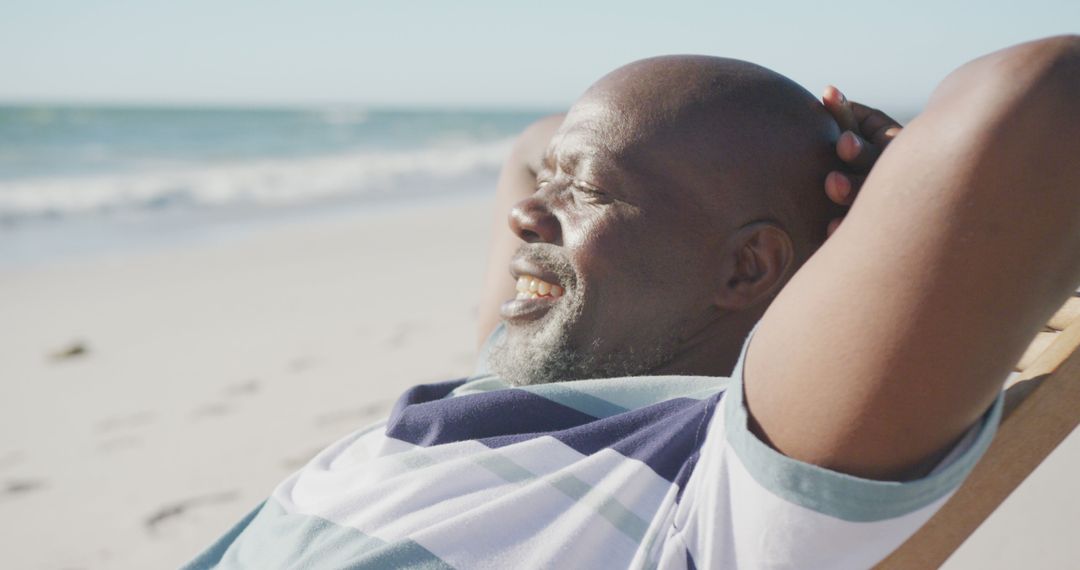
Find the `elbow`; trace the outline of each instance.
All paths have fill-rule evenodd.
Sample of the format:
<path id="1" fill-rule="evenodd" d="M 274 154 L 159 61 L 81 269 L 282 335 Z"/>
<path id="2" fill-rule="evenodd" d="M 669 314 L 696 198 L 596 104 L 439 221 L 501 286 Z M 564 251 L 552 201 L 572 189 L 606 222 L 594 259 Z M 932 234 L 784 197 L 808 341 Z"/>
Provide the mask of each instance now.
<path id="1" fill-rule="evenodd" d="M 523 130 L 516 140 L 512 152 L 518 161 L 525 165 L 528 170 L 535 174 L 540 168 L 541 160 L 552 138 L 562 123 L 566 113 L 561 113 L 546 116 L 535 121 Z"/>
<path id="2" fill-rule="evenodd" d="M 932 116 L 942 124 L 948 124 L 959 139 L 985 149 L 1005 139 L 1038 141 L 1050 134 L 1058 141 L 1071 141 L 1066 144 L 1058 144 L 1058 151 L 1075 152 L 1080 138 L 1080 35 L 1063 35 L 1017 45 L 990 54 L 968 63 L 954 71 L 936 88 L 923 115 Z"/>
<path id="3" fill-rule="evenodd" d="M 1080 95 L 1080 35 L 1070 34 L 1041 39 L 1017 45 L 992 53 L 968 63 L 949 74 L 935 91 L 931 99 L 931 105 L 943 100 L 955 103 L 961 100 L 970 108 L 972 103 L 978 103 L 975 108 L 1004 110 L 1007 106 L 1010 113 L 1031 105 L 1057 104 L 1070 109 L 1074 116 Z"/>
<path id="4" fill-rule="evenodd" d="M 1071 34 L 1053 37 L 1033 42 L 1031 52 L 1021 63 L 1031 67 L 1031 91 L 1066 102 L 1075 108 L 1080 102 L 1080 35 Z"/>

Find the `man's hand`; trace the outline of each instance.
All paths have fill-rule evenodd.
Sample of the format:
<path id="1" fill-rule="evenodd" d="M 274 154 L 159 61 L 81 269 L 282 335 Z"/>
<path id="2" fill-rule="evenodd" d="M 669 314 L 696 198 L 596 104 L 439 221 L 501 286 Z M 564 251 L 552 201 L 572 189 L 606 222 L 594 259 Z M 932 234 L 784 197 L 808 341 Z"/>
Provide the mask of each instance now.
<path id="1" fill-rule="evenodd" d="M 835 86 L 827 86 L 822 98 L 823 103 L 835 119 L 843 132 L 836 143 L 837 156 L 850 167 L 847 172 L 833 171 L 826 177 L 825 184 L 826 195 L 834 202 L 843 206 L 851 206 L 869 171 L 886 146 L 898 135 L 902 128 L 900 124 L 879 110 L 848 100 Z M 827 233 L 830 237 L 842 221 L 843 217 L 834 219 L 828 224 Z"/>

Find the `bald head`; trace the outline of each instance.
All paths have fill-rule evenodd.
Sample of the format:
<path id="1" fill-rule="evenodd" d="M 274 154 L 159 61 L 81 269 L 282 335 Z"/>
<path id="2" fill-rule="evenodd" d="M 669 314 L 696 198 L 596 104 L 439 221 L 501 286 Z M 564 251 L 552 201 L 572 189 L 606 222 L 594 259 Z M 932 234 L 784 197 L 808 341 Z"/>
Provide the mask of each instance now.
<path id="1" fill-rule="evenodd" d="M 814 96 L 786 77 L 758 65 L 738 60 L 705 56 L 663 56 L 635 62 L 615 70 L 596 82 L 571 110 L 567 122 L 584 119 L 607 131 L 604 137 L 612 152 L 653 163 L 672 184 L 661 191 L 693 193 L 698 206 L 731 226 L 762 220 L 774 221 L 791 234 L 798 258 L 805 259 L 824 240 L 827 221 L 839 214 L 823 193 L 825 174 L 839 166 L 833 148 L 839 132 L 835 122 Z"/>

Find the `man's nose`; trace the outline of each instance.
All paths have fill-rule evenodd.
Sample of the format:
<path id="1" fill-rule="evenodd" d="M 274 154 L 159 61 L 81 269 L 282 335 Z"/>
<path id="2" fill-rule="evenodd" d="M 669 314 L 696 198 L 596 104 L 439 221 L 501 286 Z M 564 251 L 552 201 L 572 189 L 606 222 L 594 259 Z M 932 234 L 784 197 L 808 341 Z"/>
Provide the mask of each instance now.
<path id="1" fill-rule="evenodd" d="M 520 238 L 528 243 L 541 242 L 562 245 L 561 227 L 557 218 L 552 212 L 546 200 L 543 192 L 537 192 L 536 194 L 520 201 L 512 207 L 509 216 L 509 224 L 512 231 Z"/>

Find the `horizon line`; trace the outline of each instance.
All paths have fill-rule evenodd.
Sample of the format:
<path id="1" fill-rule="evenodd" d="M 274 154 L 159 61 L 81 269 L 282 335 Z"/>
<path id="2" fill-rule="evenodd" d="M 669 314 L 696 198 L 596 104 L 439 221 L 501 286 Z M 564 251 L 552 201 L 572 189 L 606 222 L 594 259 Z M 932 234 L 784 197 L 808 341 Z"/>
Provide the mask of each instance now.
<path id="1" fill-rule="evenodd" d="M 572 102 L 564 104 L 542 103 L 469 102 L 448 102 L 444 103 L 424 102 L 366 102 L 342 100 L 274 100 L 200 99 L 109 98 L 11 97 L 0 96 L 0 107 L 109 108 L 186 108 L 253 110 L 339 109 L 373 111 L 416 110 L 449 111 L 545 112 L 563 112 L 571 106 Z"/>

